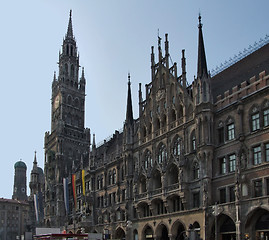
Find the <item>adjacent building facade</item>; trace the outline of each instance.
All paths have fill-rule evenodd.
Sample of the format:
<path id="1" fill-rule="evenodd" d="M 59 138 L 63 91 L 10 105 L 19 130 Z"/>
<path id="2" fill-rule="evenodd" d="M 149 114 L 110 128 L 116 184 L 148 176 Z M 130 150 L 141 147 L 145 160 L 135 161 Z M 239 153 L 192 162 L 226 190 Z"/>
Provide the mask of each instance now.
<path id="1" fill-rule="evenodd" d="M 59 57 L 59 74 L 54 76 L 52 88 L 51 132 L 45 133 L 45 186 L 44 199 L 45 213 L 44 217 L 46 226 L 60 226 L 71 232 L 103 232 L 107 238 L 120 239 L 178 239 L 183 240 L 188 229 L 194 229 L 201 239 L 269 239 L 269 59 L 269 43 L 265 45 L 216 75 L 212 77 L 208 71 L 200 15 L 198 29 L 198 54 L 197 75 L 191 85 L 187 83 L 185 53 L 182 49 L 181 71 L 176 64 L 170 61 L 168 34 L 165 35 L 164 51 L 160 37 L 156 56 L 152 46 L 151 61 L 151 81 L 146 85 L 143 99 L 141 83 L 139 87 L 139 117 L 134 120 L 132 108 L 131 79 L 128 75 L 128 90 L 126 117 L 122 132 L 116 131 L 112 137 L 97 147 L 94 134 L 91 141 L 90 130 L 84 127 L 85 99 L 85 84 L 84 69 L 79 80 L 79 61 L 70 12 L 68 28 Z"/>

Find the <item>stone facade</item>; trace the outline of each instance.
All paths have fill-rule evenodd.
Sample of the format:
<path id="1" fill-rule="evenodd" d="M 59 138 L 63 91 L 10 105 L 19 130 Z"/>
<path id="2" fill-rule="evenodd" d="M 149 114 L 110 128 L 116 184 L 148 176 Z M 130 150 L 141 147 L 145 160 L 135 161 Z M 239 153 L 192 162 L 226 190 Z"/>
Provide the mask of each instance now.
<path id="1" fill-rule="evenodd" d="M 27 225 L 29 221 L 29 205 L 27 201 L 21 201 L 17 200 L 0 198 L 0 239 L 7 240 L 21 239 L 21 236 L 24 235 L 27 230 Z"/>
<path id="2" fill-rule="evenodd" d="M 128 93 L 126 117 L 122 132 L 116 131 L 112 137 L 100 145 L 96 146 L 94 134 L 91 143 L 90 131 L 84 127 L 85 80 L 83 70 L 81 80 L 77 81 L 79 63 L 76 44 L 73 36 L 71 14 L 68 29 L 64 40 L 62 52 L 59 57 L 59 76 L 54 78 L 52 86 L 52 129 L 45 136 L 45 225 L 50 226 L 61 226 L 71 232 L 101 232 L 114 239 L 184 239 L 184 235 L 192 228 L 203 239 L 265 239 L 269 238 L 269 88 L 269 48 L 268 44 L 213 77 L 208 73 L 200 16 L 198 28 L 198 62 L 197 75 L 191 85 L 187 85 L 185 53 L 183 49 L 180 75 L 176 63 L 170 63 L 168 34 L 165 35 L 164 52 L 162 48 L 161 38 L 158 39 L 157 60 L 152 46 L 151 61 L 152 80 L 145 87 L 145 95 L 143 99 L 141 83 L 139 89 L 139 119 L 133 119 L 130 76 L 128 76 Z M 63 179 L 69 179 L 68 195 L 64 197 Z"/>

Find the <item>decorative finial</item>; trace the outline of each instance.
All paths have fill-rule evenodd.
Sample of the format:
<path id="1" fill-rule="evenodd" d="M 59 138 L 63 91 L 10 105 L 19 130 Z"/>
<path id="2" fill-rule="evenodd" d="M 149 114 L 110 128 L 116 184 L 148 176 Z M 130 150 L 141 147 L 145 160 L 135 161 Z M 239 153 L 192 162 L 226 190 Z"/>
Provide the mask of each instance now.
<path id="1" fill-rule="evenodd" d="M 82 67 L 82 77 L 84 77 L 84 67 Z"/>
<path id="2" fill-rule="evenodd" d="M 130 72 L 128 72 L 128 84 L 130 85 L 131 84 L 130 77 Z"/>
<path id="3" fill-rule="evenodd" d="M 199 23 L 198 27 L 201 28 L 202 27 L 201 18 L 201 13 L 199 11 L 199 16 L 198 17 Z"/>
<path id="4" fill-rule="evenodd" d="M 37 163 L 36 154 L 38 152 L 34 151 L 34 155 L 35 153 L 34 158 L 34 163 Z"/>
<path id="5" fill-rule="evenodd" d="M 161 41 L 162 39 L 159 35 L 159 28 L 158 30 L 158 46 L 160 50 L 161 46 Z"/>

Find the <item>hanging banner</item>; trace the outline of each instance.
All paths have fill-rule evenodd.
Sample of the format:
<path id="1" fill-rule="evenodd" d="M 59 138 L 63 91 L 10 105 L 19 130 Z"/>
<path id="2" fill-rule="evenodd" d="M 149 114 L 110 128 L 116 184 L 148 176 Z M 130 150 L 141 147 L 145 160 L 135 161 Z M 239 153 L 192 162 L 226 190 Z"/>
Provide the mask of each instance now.
<path id="1" fill-rule="evenodd" d="M 72 174 L 72 186 L 73 192 L 74 204 L 75 210 L 77 208 L 77 204 L 76 193 L 76 175 L 74 174 Z"/>
<path id="2" fill-rule="evenodd" d="M 34 194 L 34 205 L 35 209 L 36 221 L 39 222 L 38 206 L 38 198 L 36 194 Z"/>
<path id="3" fill-rule="evenodd" d="M 68 178 L 63 178 L 64 195 L 64 200 L 66 212 L 67 216 L 69 213 L 69 198 L 68 183 Z"/>
<path id="4" fill-rule="evenodd" d="M 83 168 L 82 173 L 82 190 L 84 197 L 85 195 L 85 171 Z"/>

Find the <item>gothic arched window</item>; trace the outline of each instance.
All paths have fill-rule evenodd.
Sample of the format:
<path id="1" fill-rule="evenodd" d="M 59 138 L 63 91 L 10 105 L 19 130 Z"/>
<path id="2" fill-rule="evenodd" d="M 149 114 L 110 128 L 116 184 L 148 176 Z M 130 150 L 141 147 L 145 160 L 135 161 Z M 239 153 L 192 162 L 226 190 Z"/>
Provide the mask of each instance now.
<path id="1" fill-rule="evenodd" d="M 181 153 L 181 139 L 178 137 L 177 137 L 174 143 L 173 148 L 173 152 L 174 156 L 179 156 Z"/>
<path id="2" fill-rule="evenodd" d="M 109 182 L 108 184 L 111 185 L 112 183 L 112 172 L 110 170 L 108 175 L 110 176 L 108 176 Z"/>
<path id="3" fill-rule="evenodd" d="M 196 141 L 195 130 L 193 130 L 191 136 L 191 151 L 195 151 L 196 149 Z"/>
<path id="4" fill-rule="evenodd" d="M 72 63 L 71 68 L 71 77 L 74 77 L 74 65 Z"/>
<path id="5" fill-rule="evenodd" d="M 158 150 L 158 163 L 160 164 L 166 161 L 167 157 L 167 153 L 166 148 L 164 144 L 161 144 Z"/>
<path id="6" fill-rule="evenodd" d="M 64 66 L 65 66 L 65 75 L 68 75 L 68 64 L 66 62 Z"/>
<path id="7" fill-rule="evenodd" d="M 116 171 L 117 170 L 113 169 L 113 178 L 112 183 L 115 184 L 116 182 Z"/>
<path id="8" fill-rule="evenodd" d="M 200 102 L 200 85 L 198 84 L 197 88 L 197 92 L 196 103 L 199 104 Z"/>
<path id="9" fill-rule="evenodd" d="M 145 154 L 144 165 L 145 169 L 149 168 L 147 167 L 152 167 L 152 160 L 151 153 L 148 149 Z"/>

